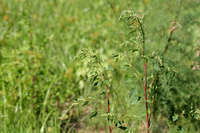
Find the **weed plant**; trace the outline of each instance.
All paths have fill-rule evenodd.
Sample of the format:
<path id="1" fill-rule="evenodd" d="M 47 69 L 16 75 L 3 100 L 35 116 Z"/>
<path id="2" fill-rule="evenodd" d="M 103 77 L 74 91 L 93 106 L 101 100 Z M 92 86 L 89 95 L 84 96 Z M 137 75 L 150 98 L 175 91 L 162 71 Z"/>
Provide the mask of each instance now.
<path id="1" fill-rule="evenodd" d="M 148 131 L 152 133 L 196 133 L 200 132 L 200 86 L 199 88 L 200 74 L 199 70 L 200 60 L 199 54 L 200 48 L 200 2 L 196 0 L 119 0 L 53 0 L 49 1 L 45 0 L 0 0 L 0 133 L 53 133 L 78 132 L 82 133 L 99 132 L 121 133 L 125 132 L 130 133 L 140 133 Z"/>

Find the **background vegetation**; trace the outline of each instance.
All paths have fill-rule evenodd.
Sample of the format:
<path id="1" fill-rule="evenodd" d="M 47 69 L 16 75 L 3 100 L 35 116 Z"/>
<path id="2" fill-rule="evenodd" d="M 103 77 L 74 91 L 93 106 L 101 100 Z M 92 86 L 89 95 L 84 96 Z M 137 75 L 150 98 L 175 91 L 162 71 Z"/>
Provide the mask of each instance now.
<path id="1" fill-rule="evenodd" d="M 121 133 L 125 132 L 142 133 L 146 132 L 146 118 L 144 91 L 144 74 L 143 61 L 147 60 L 147 82 L 149 108 L 148 112 L 151 116 L 150 131 L 153 133 L 196 133 L 200 132 L 200 53 L 200 0 L 94 0 L 0 0 L 0 132 L 5 133 L 48 133 L 71 132 L 90 133 L 94 132 L 99 133 L 108 132 L 108 124 L 114 133 Z M 138 22 L 135 18 L 139 19 L 143 26 L 145 34 L 145 55 L 141 54 L 143 50 L 141 30 Z M 107 114 L 107 103 L 109 99 L 110 105 L 110 110 Z M 105 96 L 109 93 L 109 97 Z"/>

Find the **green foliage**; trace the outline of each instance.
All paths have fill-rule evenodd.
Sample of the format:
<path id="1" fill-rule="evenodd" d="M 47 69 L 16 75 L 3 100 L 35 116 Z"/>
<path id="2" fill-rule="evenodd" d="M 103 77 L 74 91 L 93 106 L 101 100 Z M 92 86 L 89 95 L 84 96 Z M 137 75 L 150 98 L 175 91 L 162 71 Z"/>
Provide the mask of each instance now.
<path id="1" fill-rule="evenodd" d="M 98 132 L 107 130 L 107 126 L 110 125 L 115 133 L 125 132 L 130 133 L 145 132 L 145 120 L 146 114 L 145 109 L 144 90 L 144 75 L 143 64 L 144 58 L 147 62 L 149 102 L 149 113 L 151 113 L 151 133 L 196 133 L 200 131 L 199 127 L 200 123 L 200 90 L 199 85 L 200 75 L 199 70 L 200 60 L 199 56 L 200 44 L 199 46 L 200 32 L 199 28 L 200 20 L 200 2 L 197 0 L 167 0 L 162 1 L 158 0 L 107 0 L 103 1 L 99 0 L 58 0 L 46 1 L 36 0 L 32 1 L 20 0 L 0 0 L 0 104 L 0 128 L 2 133 L 13 132 L 19 133 L 30 132 L 46 132 L 50 133 L 65 132 L 87 132 L 94 131 Z M 108 88 L 110 107 L 110 112 L 107 114 L 107 93 L 106 88 Z"/>

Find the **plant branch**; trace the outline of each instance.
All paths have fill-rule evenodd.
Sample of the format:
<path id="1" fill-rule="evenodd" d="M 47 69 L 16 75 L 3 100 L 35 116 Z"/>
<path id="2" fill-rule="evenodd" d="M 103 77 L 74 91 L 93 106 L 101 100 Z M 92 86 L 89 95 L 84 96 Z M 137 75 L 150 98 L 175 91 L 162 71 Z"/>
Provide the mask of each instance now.
<path id="1" fill-rule="evenodd" d="M 169 45 L 171 42 L 173 34 L 176 29 L 176 25 L 175 27 L 176 23 L 175 21 L 172 25 L 171 29 L 170 27 L 169 36 L 167 41 L 167 45 L 166 43 L 163 53 L 163 55 L 167 52 Z"/>
<path id="2" fill-rule="evenodd" d="M 167 44 L 165 46 L 162 54 L 164 55 L 167 51 L 172 39 L 173 34 L 177 27 L 176 26 L 178 17 L 180 14 L 181 13 L 182 1 L 180 0 L 179 3 L 179 7 L 176 14 L 174 21 L 172 24 L 172 25 L 169 31 L 169 36 L 167 40 Z"/>
<path id="3" fill-rule="evenodd" d="M 106 85 L 105 84 L 106 94 L 107 107 L 107 111 L 108 117 L 107 116 L 108 120 L 108 124 L 109 124 L 109 117 L 110 113 L 110 100 L 109 91 L 109 87 Z M 109 132 L 110 133 L 112 133 L 112 127 L 110 125 L 108 126 Z M 103 75 L 103 79 L 106 80 L 104 73 Z"/>
<path id="4" fill-rule="evenodd" d="M 141 22 L 137 16 L 136 18 L 139 24 L 141 33 L 142 35 L 142 42 L 143 48 L 142 53 L 144 60 L 144 67 L 145 79 L 144 90 L 145 100 L 146 114 L 147 128 L 147 133 L 149 133 L 150 122 L 148 110 L 148 96 L 147 92 L 148 94 L 147 89 L 147 62 L 144 56 L 145 56 L 145 34 L 142 23 Z"/>

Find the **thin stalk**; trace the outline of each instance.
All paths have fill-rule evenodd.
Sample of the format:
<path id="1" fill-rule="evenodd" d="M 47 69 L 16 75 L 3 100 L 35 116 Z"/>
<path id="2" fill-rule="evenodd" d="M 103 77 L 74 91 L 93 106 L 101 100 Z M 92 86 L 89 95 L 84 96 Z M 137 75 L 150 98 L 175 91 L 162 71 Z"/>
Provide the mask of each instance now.
<path id="1" fill-rule="evenodd" d="M 176 30 L 176 25 L 175 27 L 176 23 L 176 20 L 172 25 L 169 31 L 169 36 L 167 40 L 167 42 L 162 53 L 161 53 L 164 58 L 165 54 L 167 51 L 172 39 L 174 31 Z M 159 72 L 155 72 L 157 73 L 153 76 L 155 77 L 152 81 L 149 86 L 151 87 L 148 89 L 152 90 L 153 85 L 159 78 Z M 149 119 L 148 117 L 149 120 L 149 124 L 150 122 L 150 121 L 152 113 L 154 101 L 155 100 L 153 96 L 150 110 Z"/>
<path id="2" fill-rule="evenodd" d="M 144 30 L 142 24 L 138 18 L 137 19 L 137 20 L 140 26 L 140 30 L 142 35 L 142 43 L 143 47 L 142 54 L 144 58 L 144 67 L 145 79 L 144 90 L 145 100 L 146 114 L 147 129 L 147 133 L 149 133 L 150 122 L 148 110 L 148 101 L 147 86 L 147 62 L 144 56 L 145 56 L 145 35 Z"/>
<path id="3" fill-rule="evenodd" d="M 110 115 L 110 106 L 109 93 L 109 89 L 110 88 L 106 87 L 106 92 L 107 106 L 107 111 L 108 115 Z M 112 128 L 109 123 L 108 130 L 109 128 L 109 133 L 112 133 Z M 109 116 L 108 117 L 108 122 L 109 120 Z"/>
<path id="4" fill-rule="evenodd" d="M 109 133 L 112 133 L 112 128 L 109 123 L 109 122 L 110 108 L 110 99 L 109 92 L 109 88 L 106 84 L 106 96 L 107 106 L 107 110 L 108 118 L 107 116 L 108 120 L 108 124 L 109 124 L 108 127 Z M 106 80 L 104 74 L 103 75 L 104 80 Z"/>
<path id="5" fill-rule="evenodd" d="M 169 36 L 167 42 L 167 43 L 164 48 L 164 50 L 162 54 L 164 55 L 167 51 L 170 43 L 172 39 L 173 32 L 176 30 L 176 25 L 175 27 L 176 23 L 175 21 L 170 29 L 169 34 Z"/>
<path id="6" fill-rule="evenodd" d="M 177 10 L 175 18 L 173 23 L 172 24 L 172 25 L 169 31 L 169 36 L 167 40 L 167 44 L 165 46 L 162 55 L 163 53 L 163 57 L 164 55 L 167 51 L 172 39 L 174 31 L 175 31 L 177 27 L 176 28 L 178 17 L 180 16 L 182 5 L 182 1 L 181 0 L 177 1 L 179 2 L 178 10 Z"/>
<path id="7" fill-rule="evenodd" d="M 146 113 L 147 127 L 147 133 L 149 133 L 150 119 L 149 120 L 148 107 L 148 102 L 147 89 L 147 67 L 146 60 L 144 61 L 144 65 L 145 79 L 145 84 L 144 89 L 145 99 Z"/>

